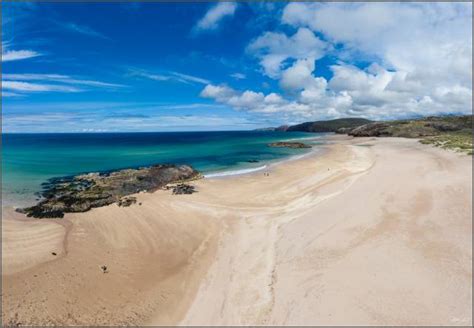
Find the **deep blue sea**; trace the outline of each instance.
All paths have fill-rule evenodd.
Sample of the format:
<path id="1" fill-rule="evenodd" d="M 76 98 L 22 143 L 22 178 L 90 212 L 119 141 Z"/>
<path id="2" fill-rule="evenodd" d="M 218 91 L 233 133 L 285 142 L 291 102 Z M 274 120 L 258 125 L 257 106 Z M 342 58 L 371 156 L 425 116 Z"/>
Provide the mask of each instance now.
<path id="1" fill-rule="evenodd" d="M 41 191 L 41 184 L 51 178 L 75 175 L 80 173 L 95 172 L 138 167 L 164 163 L 187 164 L 209 176 L 216 176 L 247 172 L 260 169 L 271 162 L 278 161 L 293 155 L 303 154 L 309 150 L 267 147 L 269 142 L 297 139 L 302 139 L 316 146 L 324 142 L 324 138 L 315 134 L 292 132 L 241 131 L 239 132 L 178 132 L 156 133 L 113 133 L 51 134 L 2 134 L 2 195 L 3 205 L 23 206 L 34 203 L 36 198 L 35 194 Z"/>

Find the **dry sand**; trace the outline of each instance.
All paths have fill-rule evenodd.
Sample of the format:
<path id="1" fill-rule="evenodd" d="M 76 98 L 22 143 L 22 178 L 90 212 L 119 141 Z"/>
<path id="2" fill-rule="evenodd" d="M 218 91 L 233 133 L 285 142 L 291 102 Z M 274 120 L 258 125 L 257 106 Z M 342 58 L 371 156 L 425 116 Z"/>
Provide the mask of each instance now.
<path id="1" fill-rule="evenodd" d="M 192 195 L 174 196 L 165 191 L 138 195 L 139 204 L 124 209 L 114 205 L 67 217 L 63 220 L 26 220 L 11 211 L 4 211 L 2 247 L 3 251 L 3 275 L 2 314 L 4 323 L 40 324 L 108 324 L 257 325 L 471 325 L 472 318 L 472 157 L 430 147 L 408 139 L 355 139 L 335 136 L 323 155 L 311 156 L 272 167 L 268 177 L 261 172 L 222 179 L 204 179 L 194 183 L 200 192 Z M 108 265 L 109 273 L 101 273 L 101 264 Z"/>

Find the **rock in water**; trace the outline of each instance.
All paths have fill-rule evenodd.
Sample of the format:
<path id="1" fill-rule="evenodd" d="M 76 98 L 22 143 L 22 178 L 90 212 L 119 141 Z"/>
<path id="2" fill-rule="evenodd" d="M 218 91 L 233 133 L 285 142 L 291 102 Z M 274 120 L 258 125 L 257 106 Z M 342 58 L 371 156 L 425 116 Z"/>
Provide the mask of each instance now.
<path id="1" fill-rule="evenodd" d="M 311 148 L 311 146 L 307 144 L 299 142 L 276 142 L 268 144 L 269 147 L 278 147 L 295 148 Z"/>
<path id="2" fill-rule="evenodd" d="M 138 169 L 128 169 L 105 173 L 93 173 L 67 178 L 55 179 L 46 184 L 42 194 L 43 200 L 34 206 L 17 210 L 30 217 L 41 218 L 62 218 L 65 213 L 88 211 L 92 208 L 104 206 L 117 202 L 122 206 L 128 206 L 135 202 L 131 199 L 125 200 L 123 197 L 145 190 L 152 192 L 170 183 L 182 182 L 199 178 L 203 176 L 191 167 L 186 165 L 157 165 Z"/>

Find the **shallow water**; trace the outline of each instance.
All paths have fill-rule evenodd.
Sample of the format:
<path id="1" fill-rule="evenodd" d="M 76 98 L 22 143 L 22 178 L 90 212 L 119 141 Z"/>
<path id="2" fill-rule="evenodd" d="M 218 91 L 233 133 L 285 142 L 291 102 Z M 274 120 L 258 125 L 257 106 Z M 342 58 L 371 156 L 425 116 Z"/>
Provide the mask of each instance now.
<path id="1" fill-rule="evenodd" d="M 308 151 L 304 149 L 275 148 L 266 146 L 270 142 L 301 139 L 316 146 L 324 142 L 323 134 L 273 132 L 263 131 L 240 131 L 238 132 L 183 132 L 161 133 L 111 133 L 55 134 L 2 134 L 2 197 L 3 205 L 12 205 L 19 206 L 33 203 L 36 197 L 35 193 L 41 191 L 41 184 L 52 178 L 79 174 L 80 173 L 104 171 L 166 163 L 187 164 L 209 176 L 218 176 L 250 172 L 263 167 L 268 163 L 292 156 L 302 154 Z"/>

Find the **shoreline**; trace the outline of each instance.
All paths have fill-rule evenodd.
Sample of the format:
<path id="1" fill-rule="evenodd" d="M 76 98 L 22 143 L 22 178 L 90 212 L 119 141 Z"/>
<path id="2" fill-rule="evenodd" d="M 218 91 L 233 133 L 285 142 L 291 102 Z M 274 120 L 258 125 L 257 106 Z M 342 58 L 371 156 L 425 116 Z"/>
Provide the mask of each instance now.
<path id="1" fill-rule="evenodd" d="M 255 172 L 261 171 L 286 162 L 287 161 L 302 158 L 318 151 L 318 149 L 313 148 L 302 154 L 288 154 L 280 158 L 269 160 L 258 161 L 263 165 L 257 167 L 253 167 L 245 165 L 238 165 L 230 166 L 224 170 L 206 171 L 199 171 L 204 177 L 209 179 L 224 178 L 242 175 L 251 174 Z M 6 210 L 32 206 L 38 203 L 41 197 L 36 194 L 43 192 L 40 190 L 33 195 L 27 196 L 26 199 L 31 199 L 30 201 L 18 200 L 21 198 L 12 197 L 9 193 L 2 194 L 6 198 L 11 200 L 6 205 L 2 199 L 2 210 Z M 139 169 L 149 167 L 155 165 L 162 165 L 167 163 L 157 163 L 150 165 L 140 165 L 116 169 L 112 169 L 101 171 L 94 171 L 80 172 L 76 174 L 64 176 L 55 176 L 43 182 L 43 184 L 47 183 L 51 180 L 58 179 L 67 179 L 82 175 L 92 174 L 93 173 L 106 174 L 129 169 Z M 299 140 L 310 141 L 314 141 L 319 139 L 326 140 L 332 136 L 334 136 L 334 134 L 325 133 L 325 134 L 308 137 L 300 138 L 280 139 L 283 141 L 295 141 Z M 325 144 L 316 145 L 324 148 Z M 181 164 L 173 164 L 176 165 L 183 165 Z"/>
<path id="2" fill-rule="evenodd" d="M 13 212 L 2 224 L 4 258 L 2 279 L 5 287 L 2 299 L 4 322 L 42 324 L 188 324 L 456 324 L 466 324 L 472 321 L 470 309 L 471 244 L 472 187 L 466 177 L 472 169 L 472 159 L 420 144 L 416 140 L 359 138 L 332 136 L 322 152 L 276 163 L 267 177 L 260 172 L 192 181 L 198 192 L 191 195 L 174 196 L 164 191 L 134 194 L 142 204 L 124 208 L 112 205 L 77 214 L 67 214 L 63 220 L 15 220 Z M 105 261 L 111 272 L 103 275 L 98 268 Z M 365 309 L 360 309 L 354 301 L 365 298 Z M 386 254 L 391 254 L 391 265 L 383 265 Z M 370 278 L 364 268 L 371 268 L 377 276 Z M 378 290 L 379 300 L 367 292 L 371 290 Z M 419 231 L 421 222 L 426 225 L 424 234 Z M 430 190 L 431 201 L 422 195 Z M 419 207 L 409 207 L 414 199 Z M 379 184 L 382 175 L 388 182 Z M 388 279 L 390 286 L 379 285 Z M 403 192 L 396 188 L 411 186 Z M 335 305 L 343 301 L 345 309 Z M 58 301 L 63 306 L 54 311 Z M 385 219 L 383 209 L 390 211 Z M 417 294 L 404 294 L 411 289 Z"/>

